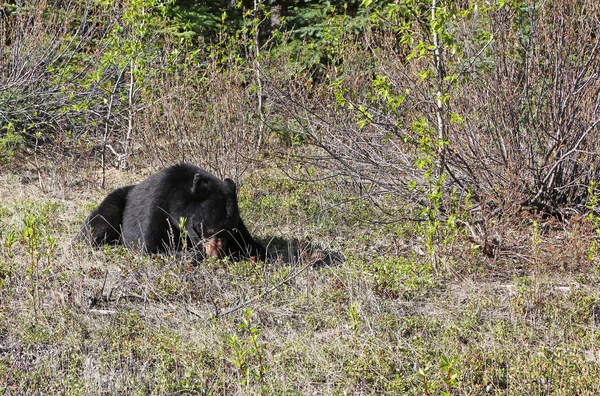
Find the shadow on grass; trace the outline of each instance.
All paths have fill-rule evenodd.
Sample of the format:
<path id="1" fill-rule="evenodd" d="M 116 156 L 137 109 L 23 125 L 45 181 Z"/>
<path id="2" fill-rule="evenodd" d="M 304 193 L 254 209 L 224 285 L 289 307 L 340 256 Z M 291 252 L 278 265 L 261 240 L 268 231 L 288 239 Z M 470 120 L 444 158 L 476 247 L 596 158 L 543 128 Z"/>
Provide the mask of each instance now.
<path id="1" fill-rule="evenodd" d="M 303 242 L 295 238 L 287 239 L 280 237 L 273 237 L 269 238 L 261 238 L 260 242 L 267 247 L 267 261 L 273 262 L 273 261 L 288 265 L 305 265 L 312 261 L 313 263 L 313 268 L 320 268 L 334 266 L 344 262 L 346 260 L 344 256 L 341 252 L 331 250 L 313 242 Z"/>

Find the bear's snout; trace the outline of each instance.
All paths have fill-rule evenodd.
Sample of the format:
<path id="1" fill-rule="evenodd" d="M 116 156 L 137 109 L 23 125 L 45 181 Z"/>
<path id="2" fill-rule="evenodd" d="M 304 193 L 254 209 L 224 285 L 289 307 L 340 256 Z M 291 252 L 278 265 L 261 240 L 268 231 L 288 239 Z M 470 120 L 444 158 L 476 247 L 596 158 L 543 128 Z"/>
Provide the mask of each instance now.
<path id="1" fill-rule="evenodd" d="M 223 243 L 223 239 L 220 237 L 214 236 L 207 241 L 202 244 L 203 246 L 205 256 L 211 258 L 220 259 L 225 256 Z"/>

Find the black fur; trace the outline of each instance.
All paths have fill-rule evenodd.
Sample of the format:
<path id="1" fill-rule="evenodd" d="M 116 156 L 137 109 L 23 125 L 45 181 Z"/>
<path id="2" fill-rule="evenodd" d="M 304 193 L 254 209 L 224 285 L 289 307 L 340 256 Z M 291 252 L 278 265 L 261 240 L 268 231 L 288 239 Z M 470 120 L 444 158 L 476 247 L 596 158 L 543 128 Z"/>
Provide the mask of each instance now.
<path id="1" fill-rule="evenodd" d="M 123 187 L 112 192 L 86 220 L 80 234 L 80 239 L 84 239 L 94 246 L 106 243 L 127 245 L 141 248 L 145 253 L 155 253 L 168 250 L 172 248 L 181 249 L 180 236 L 180 219 L 185 217 L 187 236 L 186 241 L 189 247 L 203 245 L 214 257 L 216 246 L 220 251 L 219 257 L 226 255 L 236 260 L 250 257 L 265 258 L 266 249 L 253 239 L 239 215 L 235 183 L 229 179 L 221 180 L 198 167 L 190 164 L 182 164 L 169 167 L 134 186 Z"/>
<path id="2" fill-rule="evenodd" d="M 87 218 L 78 238 L 80 240 L 86 240 L 93 246 L 98 246 L 102 244 L 119 244 L 122 242 L 121 237 L 121 229 L 124 209 L 125 209 L 128 194 L 134 186 L 127 186 L 118 189 L 109 194 L 102 202 Z"/>

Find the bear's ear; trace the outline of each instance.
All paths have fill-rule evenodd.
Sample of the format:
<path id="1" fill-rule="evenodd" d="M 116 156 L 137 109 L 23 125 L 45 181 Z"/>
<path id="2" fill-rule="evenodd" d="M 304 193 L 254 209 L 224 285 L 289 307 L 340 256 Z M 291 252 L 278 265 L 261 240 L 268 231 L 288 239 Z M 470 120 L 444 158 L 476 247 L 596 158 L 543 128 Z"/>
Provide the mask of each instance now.
<path id="1" fill-rule="evenodd" d="M 191 192 L 196 195 L 200 196 L 205 194 L 203 193 L 207 190 L 210 183 L 210 180 L 204 177 L 203 176 L 200 172 L 199 172 L 194 175 L 193 183 L 191 188 Z"/>
<path id="2" fill-rule="evenodd" d="M 228 178 L 225 178 L 224 181 L 232 191 L 235 195 L 236 191 L 236 187 L 235 183 L 232 179 Z"/>

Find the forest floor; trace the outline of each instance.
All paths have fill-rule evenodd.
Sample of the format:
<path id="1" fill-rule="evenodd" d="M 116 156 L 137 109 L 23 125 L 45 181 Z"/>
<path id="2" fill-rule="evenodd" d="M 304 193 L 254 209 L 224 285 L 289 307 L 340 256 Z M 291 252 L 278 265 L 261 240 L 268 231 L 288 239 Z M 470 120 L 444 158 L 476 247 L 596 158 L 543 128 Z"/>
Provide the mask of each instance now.
<path id="1" fill-rule="evenodd" d="M 600 270 L 595 229 L 583 218 L 561 227 L 536 221 L 524 221 L 518 231 L 508 230 L 495 257 L 486 257 L 460 229 L 427 243 L 427 225 L 411 221 L 380 221 L 380 209 L 401 210 L 391 197 L 378 197 L 376 206 L 336 182 L 298 183 L 268 166 L 245 176 L 239 190 L 240 210 L 249 230 L 275 254 L 266 262 L 232 262 L 225 260 L 205 260 L 197 265 L 185 255 L 144 256 L 133 250 L 112 247 L 96 250 L 72 242 L 85 217 L 111 189 L 143 179 L 144 175 L 112 173 L 104 190 L 55 178 L 40 185 L 37 174 L 0 170 L 0 395 L 17 394 L 438 394 L 600 394 Z"/>

